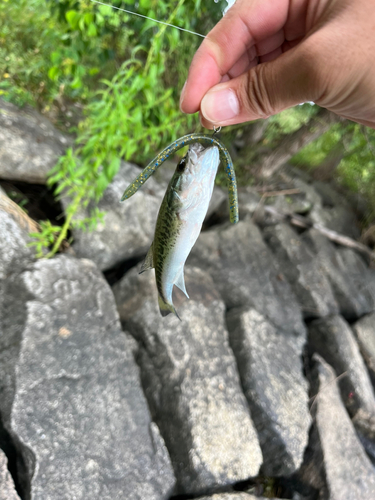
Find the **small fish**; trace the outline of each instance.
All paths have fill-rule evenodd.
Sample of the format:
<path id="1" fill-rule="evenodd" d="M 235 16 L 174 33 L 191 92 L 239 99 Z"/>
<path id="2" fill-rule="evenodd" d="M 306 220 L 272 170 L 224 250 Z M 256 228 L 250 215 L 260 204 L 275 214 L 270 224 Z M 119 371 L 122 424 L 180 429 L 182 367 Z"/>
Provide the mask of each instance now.
<path id="1" fill-rule="evenodd" d="M 180 161 L 169 184 L 160 208 L 156 225 L 154 240 L 148 252 L 141 269 L 141 273 L 148 269 L 155 268 L 155 272 L 160 312 L 163 317 L 173 312 L 180 320 L 171 298 L 174 284 L 183 291 L 188 298 L 184 280 L 184 266 L 187 258 L 200 233 L 203 221 L 206 215 L 213 190 L 215 178 L 220 161 L 219 150 L 217 146 L 206 148 L 198 143 L 192 143 L 189 148 L 187 155 Z"/>

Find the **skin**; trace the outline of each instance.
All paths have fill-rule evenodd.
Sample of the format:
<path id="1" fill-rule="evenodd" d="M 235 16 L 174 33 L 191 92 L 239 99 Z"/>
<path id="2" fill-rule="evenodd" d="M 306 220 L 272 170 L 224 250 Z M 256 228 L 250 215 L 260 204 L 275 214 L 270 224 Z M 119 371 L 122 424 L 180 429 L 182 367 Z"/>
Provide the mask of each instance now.
<path id="1" fill-rule="evenodd" d="M 302 102 L 311 101 L 345 118 L 375 128 L 375 0 L 238 0 L 204 40 L 194 57 L 190 67 L 188 78 L 181 95 L 180 109 L 186 113 L 200 112 L 202 125 L 208 128 L 240 123 L 270 116 Z"/>

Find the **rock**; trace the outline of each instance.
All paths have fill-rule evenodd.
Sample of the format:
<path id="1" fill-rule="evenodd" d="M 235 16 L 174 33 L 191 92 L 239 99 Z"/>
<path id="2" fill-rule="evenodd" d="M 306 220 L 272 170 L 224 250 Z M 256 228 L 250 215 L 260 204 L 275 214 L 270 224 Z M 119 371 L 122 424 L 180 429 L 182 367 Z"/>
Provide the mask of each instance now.
<path id="1" fill-rule="evenodd" d="M 251 494 L 241 492 L 237 492 L 235 493 L 227 493 L 215 494 L 211 496 L 206 496 L 202 497 L 201 496 L 199 500 L 267 500 L 263 497 L 255 496 Z M 277 500 L 270 497 L 266 497 L 270 500 Z"/>
<path id="2" fill-rule="evenodd" d="M 7 468 L 7 458 L 0 448 L 0 500 L 21 500 L 16 492 L 14 484 L 10 474 Z"/>
<path id="3" fill-rule="evenodd" d="M 342 317 L 338 316 L 332 316 L 332 317 L 315 320 L 309 326 L 309 345 L 312 350 L 321 356 L 333 367 L 340 378 L 339 383 L 343 400 L 350 413 L 353 417 L 360 408 L 369 414 L 375 416 L 375 398 L 370 379 L 353 333 L 350 327 Z"/>
<path id="4" fill-rule="evenodd" d="M 3 329 L 3 353 L 8 352 L 16 369 L 5 374 L 13 390 L 13 400 L 0 400 L 1 409 L 6 427 L 21 442 L 31 484 L 31 500 L 98 499 L 124 498 L 133 500 L 150 499 L 160 500 L 168 498 L 174 484 L 174 478 L 166 448 L 157 427 L 151 420 L 140 383 L 138 368 L 135 364 L 126 336 L 121 330 L 111 290 L 93 263 L 61 255 L 51 260 L 40 260 L 17 278 L 7 283 L 6 301 L 1 316 L 9 319 Z"/>
<path id="5" fill-rule="evenodd" d="M 249 220 L 239 222 L 236 226 L 221 226 L 212 230 L 202 233 L 192 251 L 188 261 L 192 265 L 197 266 L 209 272 L 228 309 L 244 306 L 251 306 L 267 318 L 277 327 L 299 333 L 305 332 L 300 308 L 289 284 L 282 275 L 282 270 L 278 267 L 270 250 L 263 241 L 260 230 Z"/>
<path id="6" fill-rule="evenodd" d="M 368 368 L 374 380 L 375 380 L 375 311 L 372 314 L 365 316 L 358 321 L 353 325 L 353 330 L 355 334 L 358 341 L 361 352 L 364 358 Z"/>
<path id="7" fill-rule="evenodd" d="M 302 462 L 304 451 L 308 441 L 308 434 L 311 421 L 308 409 L 307 383 L 303 376 L 302 351 L 306 340 L 304 335 L 297 336 L 290 332 L 277 328 L 258 312 L 252 308 L 232 309 L 227 314 L 230 344 L 236 357 L 243 387 L 259 437 L 264 459 L 262 473 L 268 476 L 290 475 L 296 471 Z"/>
<path id="8" fill-rule="evenodd" d="M 209 275 L 202 270 L 186 267 L 185 272 L 186 287 L 190 297 L 189 301 L 176 289 L 174 303 L 183 321 L 171 315 L 163 319 L 158 309 L 154 272 L 149 272 L 138 275 L 136 269 L 131 270 L 113 289 L 123 325 L 134 336 L 138 343 L 137 361 L 140 367 L 143 385 L 153 417 L 160 429 L 169 451 L 177 479 L 177 493 L 198 494 L 212 488 L 228 485 L 257 475 L 262 461 L 262 457 L 257 437 L 240 384 L 235 358 L 229 346 L 224 319 L 224 306 Z"/>
<path id="9" fill-rule="evenodd" d="M 337 249 L 329 240 L 314 229 L 311 229 L 302 235 L 303 240 L 316 256 L 320 266 L 326 275 L 331 284 L 332 289 L 341 314 L 346 319 L 350 321 L 355 320 L 372 311 L 375 307 L 375 273 L 368 268 L 362 259 L 355 251 L 348 248 L 341 248 Z"/>
<path id="10" fill-rule="evenodd" d="M 120 170 L 106 190 L 103 197 L 98 204 L 98 208 L 105 212 L 103 220 L 98 225 L 94 231 L 87 232 L 76 229 L 73 230 L 74 242 L 73 247 L 77 256 L 92 259 L 100 269 L 106 270 L 125 260 L 141 256 L 146 253 L 153 240 L 157 215 L 165 190 L 165 186 L 157 182 L 151 177 L 143 187 L 129 199 L 124 202 L 119 202 L 125 189 L 136 177 L 140 171 L 136 166 L 129 163 L 122 162 Z M 82 210 L 76 219 L 81 219 L 88 216 L 88 210 Z M 89 206 L 89 210 L 95 206 L 92 202 Z M 69 202 L 65 199 L 64 204 Z"/>
<path id="11" fill-rule="evenodd" d="M 8 274 L 16 272 L 25 267 L 29 261 L 33 260 L 33 250 L 27 246 L 32 240 L 29 235 L 29 232 L 37 232 L 38 228 L 37 224 L 29 218 L 25 212 L 21 209 L 6 195 L 4 191 L 0 187 L 0 281 L 6 278 Z"/>
<path id="12" fill-rule="evenodd" d="M 266 228 L 263 233 L 266 241 L 278 259 L 279 266 L 285 277 L 291 285 L 296 296 L 301 306 L 305 318 L 320 317 L 338 313 L 338 306 L 336 302 L 329 282 L 324 272 L 316 258 L 304 241 L 299 236 L 288 224 L 276 224 L 278 225 Z"/>
<path id="13" fill-rule="evenodd" d="M 73 142 L 60 132 L 45 118 L 33 109 L 26 107 L 21 109 L 7 102 L 0 100 L 0 178 L 5 179 L 33 183 L 45 184 L 49 170 L 56 164 L 58 159 Z"/>
<path id="14" fill-rule="evenodd" d="M 319 356 L 315 354 L 314 358 L 316 365 L 315 369 L 318 382 L 317 395 L 312 408 L 314 413 L 319 442 L 323 455 L 326 482 L 330 500 L 359 500 L 375 498 L 375 471 L 369 459 L 363 449 L 340 397 L 339 391 L 335 380 L 337 375 L 328 364 Z"/>
<path id="15" fill-rule="evenodd" d="M 38 230 L 34 222 L 13 202 L 8 198 L 4 191 L 0 189 L 0 410 L 6 406 L 10 412 L 13 395 L 13 387 L 10 381 L 10 374 L 14 373 L 15 367 L 14 359 L 17 357 L 19 349 L 17 342 L 10 341 L 4 334 L 4 329 L 7 323 L 14 329 L 17 336 L 17 322 L 18 318 L 6 317 L 3 310 L 3 303 L 6 298 L 7 292 L 7 286 L 9 282 L 29 265 L 34 259 L 34 252 L 31 248 L 27 246 L 32 240 L 29 236 L 29 231 Z M 12 301 L 12 296 L 7 298 Z"/>

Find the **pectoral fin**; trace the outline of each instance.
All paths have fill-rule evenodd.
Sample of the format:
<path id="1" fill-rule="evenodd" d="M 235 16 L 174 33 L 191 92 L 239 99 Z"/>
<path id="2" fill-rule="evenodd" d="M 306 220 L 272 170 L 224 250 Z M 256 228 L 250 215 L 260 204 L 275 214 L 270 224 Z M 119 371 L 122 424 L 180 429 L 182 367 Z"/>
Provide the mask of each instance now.
<path id="1" fill-rule="evenodd" d="M 145 258 L 143 262 L 140 270 L 139 273 L 140 274 L 147 270 L 154 268 L 153 257 L 153 243 L 152 243 Z"/>
<path id="2" fill-rule="evenodd" d="M 184 268 L 182 267 L 181 271 L 176 280 L 174 283 L 186 296 L 188 299 L 189 297 L 189 296 L 186 290 L 184 279 Z"/>

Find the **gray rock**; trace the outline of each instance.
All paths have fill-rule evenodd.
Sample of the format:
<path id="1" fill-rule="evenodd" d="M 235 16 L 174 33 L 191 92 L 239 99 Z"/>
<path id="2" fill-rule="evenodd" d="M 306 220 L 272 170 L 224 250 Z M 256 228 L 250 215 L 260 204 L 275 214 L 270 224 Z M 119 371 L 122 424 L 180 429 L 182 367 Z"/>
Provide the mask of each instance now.
<path id="1" fill-rule="evenodd" d="M 227 493 L 215 494 L 211 496 L 206 496 L 202 497 L 201 496 L 199 500 L 267 500 L 263 497 L 255 496 L 251 494 L 241 492 L 237 492 L 235 493 Z M 277 500 L 270 497 L 268 497 L 269 500 Z"/>
<path id="2" fill-rule="evenodd" d="M 26 107 L 21 109 L 9 103 L 0 100 L 0 177 L 4 179 L 43 184 L 46 182 L 47 174 L 56 163 L 58 159 L 70 145 L 72 141 L 59 132 L 48 120 L 33 109 Z"/>
<path id="3" fill-rule="evenodd" d="M 329 240 L 314 229 L 312 229 L 303 234 L 302 238 L 305 242 L 315 254 L 322 270 L 323 270 L 331 284 L 332 289 L 340 310 L 341 315 L 350 321 L 355 320 L 372 311 L 375 307 L 375 273 L 368 268 L 360 256 L 350 249 L 336 248 Z"/>
<path id="4" fill-rule="evenodd" d="M 335 370 L 338 376 L 340 376 L 339 386 L 341 390 L 343 400 L 352 416 L 360 409 L 371 415 L 375 415 L 375 398 L 370 379 L 353 333 L 350 327 L 342 317 L 338 316 L 332 316 L 332 317 L 315 320 L 309 326 L 309 342 L 310 348 L 324 358 Z"/>
<path id="5" fill-rule="evenodd" d="M 18 495 L 16 492 L 13 480 L 7 468 L 7 458 L 0 448 L 0 500 L 20 500 Z"/>
<path id="6" fill-rule="evenodd" d="M 240 222 L 234 226 L 224 226 L 202 233 L 191 253 L 188 262 L 209 272 L 228 309 L 244 306 L 252 306 L 278 327 L 300 333 L 305 332 L 300 308 L 288 282 L 284 279 L 271 251 L 266 245 L 259 230 L 250 220 Z"/>
<path id="7" fill-rule="evenodd" d="M 36 223 L 29 218 L 25 212 L 21 209 L 6 195 L 4 191 L 0 188 L 0 280 L 4 280 L 7 275 L 25 267 L 28 261 L 33 260 L 33 250 L 27 246 L 32 240 L 28 233 L 38 231 Z"/>
<path id="8" fill-rule="evenodd" d="M 308 441 L 308 434 L 311 421 L 308 409 L 307 383 L 303 376 L 302 351 L 306 340 L 304 335 L 297 335 L 274 327 L 267 319 L 254 309 L 233 309 L 227 315 L 230 343 L 236 357 L 244 391 L 251 410 L 251 415 L 257 429 L 264 459 L 262 471 L 267 476 L 289 475 L 295 472 L 302 463 L 304 451 Z"/>
<path id="9" fill-rule="evenodd" d="M 89 232 L 73 229 L 74 242 L 73 247 L 77 256 L 92 259 L 103 271 L 127 259 L 138 257 L 146 253 L 152 243 L 158 211 L 165 191 L 165 186 L 150 178 L 144 186 L 128 200 L 120 202 L 121 197 L 125 189 L 136 177 L 140 171 L 136 166 L 129 163 L 122 162 L 120 170 L 106 190 L 103 197 L 98 204 L 98 208 L 105 212 L 103 220 L 98 225 L 94 231 Z M 88 217 L 88 211 L 95 205 L 91 204 L 87 210 L 82 210 L 77 217 L 77 220 Z M 64 200 L 64 204 L 68 204 L 68 200 Z"/>
<path id="10" fill-rule="evenodd" d="M 138 341 L 137 361 L 141 369 L 142 381 L 152 414 L 161 431 L 171 457 L 177 479 L 177 493 L 201 493 L 210 488 L 231 484 L 257 475 L 262 459 L 257 437 L 241 387 L 234 357 L 229 345 L 224 320 L 224 306 L 209 275 L 201 270 L 187 267 L 185 271 L 186 288 L 190 296 L 189 301 L 178 290 L 173 301 L 183 321 L 171 315 L 162 319 L 158 309 L 154 272 L 147 272 L 139 276 L 134 268 L 113 288 L 121 319 L 125 327 Z"/>
<path id="11" fill-rule="evenodd" d="M 175 484 L 167 450 L 156 426 L 152 423 L 141 387 L 139 376 L 126 336 L 121 330 L 111 290 L 93 263 L 89 261 L 60 256 L 51 260 L 40 260 L 7 285 L 6 303 L 1 317 L 11 318 L 5 325 L 3 352 L 8 351 L 12 356 L 16 370 L 7 374 L 13 388 L 14 398 L 11 408 L 2 398 L 0 403 L 5 423 L 10 432 L 20 440 L 31 482 L 31 500 L 98 499 L 125 498 L 135 500 L 167 498 Z"/>
<path id="12" fill-rule="evenodd" d="M 282 270 L 283 274 L 290 283 L 301 306 L 305 318 L 318 317 L 325 316 L 338 313 L 338 306 L 336 302 L 329 282 L 322 268 L 313 253 L 299 235 L 288 224 L 279 224 L 275 226 L 266 228 L 263 234 L 267 242 L 278 259 L 279 266 Z"/>
<path id="13" fill-rule="evenodd" d="M 8 339 L 4 334 L 4 329 L 7 323 L 14 323 L 13 328 L 17 337 L 17 322 L 18 318 L 8 317 L 4 314 L 3 305 L 5 298 L 7 298 L 7 286 L 10 281 L 29 265 L 34 259 L 34 251 L 27 245 L 32 241 L 28 233 L 37 230 L 35 223 L 11 200 L 7 196 L 4 191 L 0 189 L 0 410 L 6 406 L 8 411 L 10 412 L 13 395 L 13 386 L 10 373 L 14 373 L 15 367 L 14 359 L 17 358 L 19 348 L 18 343 Z M 8 300 L 12 300 L 9 296 Z M 13 300 L 17 300 L 16 296 Z"/>
<path id="14" fill-rule="evenodd" d="M 358 341 L 361 352 L 370 371 L 375 381 L 375 313 L 365 316 L 358 321 L 353 325 L 353 329 L 355 334 Z"/>
<path id="15" fill-rule="evenodd" d="M 361 500 L 375 498 L 375 471 L 369 459 L 363 449 L 340 397 L 339 391 L 335 382 L 336 374 L 328 364 L 319 356 L 315 354 L 314 359 L 316 363 L 316 374 L 319 385 L 317 395 L 312 408 L 315 415 L 315 420 L 324 461 L 325 476 L 330 500 Z"/>

